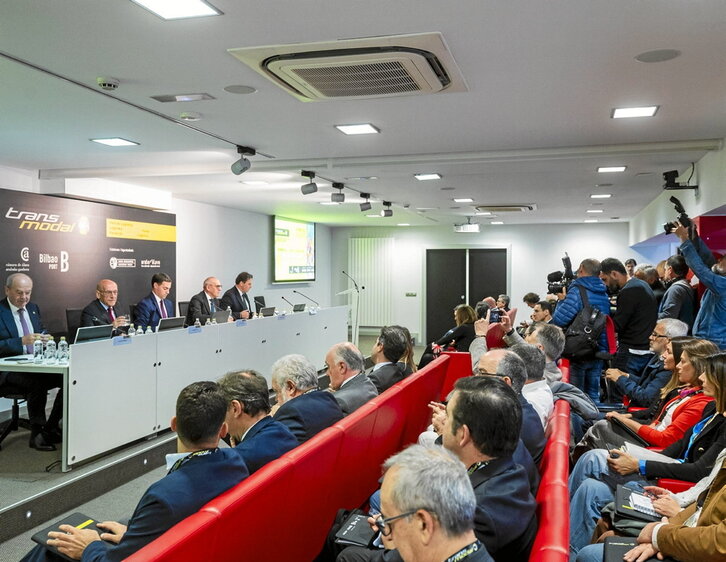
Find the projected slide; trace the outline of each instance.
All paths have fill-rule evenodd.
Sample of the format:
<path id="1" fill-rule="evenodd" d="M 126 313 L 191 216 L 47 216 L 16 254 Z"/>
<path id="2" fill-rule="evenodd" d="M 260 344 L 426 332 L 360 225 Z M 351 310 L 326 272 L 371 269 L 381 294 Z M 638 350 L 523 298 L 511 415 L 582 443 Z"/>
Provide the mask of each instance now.
<path id="1" fill-rule="evenodd" d="M 298 282 L 315 280 L 315 224 L 311 223 L 275 217 L 274 222 L 274 282 Z"/>

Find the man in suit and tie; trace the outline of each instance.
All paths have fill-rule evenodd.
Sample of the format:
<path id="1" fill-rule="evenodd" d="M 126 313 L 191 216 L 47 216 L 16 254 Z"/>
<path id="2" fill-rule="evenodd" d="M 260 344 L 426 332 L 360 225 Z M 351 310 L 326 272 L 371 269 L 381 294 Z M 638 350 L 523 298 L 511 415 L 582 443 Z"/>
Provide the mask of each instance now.
<path id="1" fill-rule="evenodd" d="M 235 278 L 235 286 L 225 292 L 220 303 L 221 308 L 231 310 L 234 319 L 247 319 L 251 317 L 253 309 L 252 303 L 248 294 L 252 286 L 253 275 L 247 272 L 242 272 Z"/>
<path id="2" fill-rule="evenodd" d="M 103 279 L 97 284 L 96 291 L 96 298 L 83 309 L 82 313 L 80 326 L 84 327 L 106 325 L 112 325 L 114 330 L 114 335 L 118 334 L 119 328 L 128 324 L 127 316 L 118 314 L 117 306 L 118 292 L 118 286 L 114 281 L 107 279 Z"/>
<path id="3" fill-rule="evenodd" d="M 366 373 L 375 386 L 380 394 L 405 377 L 403 369 L 397 363 L 406 350 L 407 344 L 406 336 L 399 328 L 392 326 L 382 327 L 381 332 L 372 349 L 371 356 L 374 366 Z"/>
<path id="4" fill-rule="evenodd" d="M 303 443 L 324 429 L 332 425 L 343 418 L 343 412 L 331 393 L 319 390 L 316 367 L 304 356 L 297 354 L 285 355 L 271 366 L 272 389 L 276 394 L 277 402 L 280 406 L 273 418 L 286 425 L 297 438 L 299 443 Z"/>
<path id="5" fill-rule="evenodd" d="M 330 383 L 329 389 L 337 401 L 346 416 L 379 394 L 373 382 L 366 375 L 364 371 L 364 358 L 356 346 L 349 342 L 342 342 L 331 347 L 325 357 Z"/>
<path id="6" fill-rule="evenodd" d="M 172 280 L 167 274 L 160 272 L 152 275 L 151 286 L 151 293 L 139 302 L 136 307 L 135 314 L 135 324 L 144 330 L 150 325 L 154 330 L 162 318 L 174 317 L 174 309 L 172 301 L 167 299 L 172 285 Z"/>
<path id="7" fill-rule="evenodd" d="M 220 306 L 219 296 L 221 293 L 222 286 L 219 280 L 214 277 L 207 277 L 203 283 L 203 290 L 199 293 L 194 295 L 190 300 L 186 320 L 186 325 L 193 325 L 196 319 L 199 318 L 202 324 L 216 312 L 223 309 Z"/>
<path id="8" fill-rule="evenodd" d="M 36 337 L 45 333 L 38 306 L 30 302 L 33 285 L 32 278 L 22 273 L 8 275 L 5 286 L 6 298 L 0 301 L 0 358 L 33 353 L 33 343 Z M 46 422 L 45 410 L 48 389 L 62 387 L 62 375 L 55 373 L 34 373 L 0 372 L 0 390 L 25 393 L 29 418 L 31 426 L 30 447 L 42 451 L 52 451 L 56 449 L 55 444 L 61 441 L 59 423 L 62 416 L 62 391 L 57 394 L 51 415 Z M 42 335 L 43 340 L 47 339 L 48 335 Z"/>
<path id="9" fill-rule="evenodd" d="M 273 460 L 278 458 L 298 445 L 298 440 L 285 425 L 273 419 L 270 415 L 271 407 L 267 382 L 260 374 L 253 370 L 226 373 L 218 383 L 228 402 L 226 420 L 229 430 L 230 443 L 241 456 L 251 474 Z"/>

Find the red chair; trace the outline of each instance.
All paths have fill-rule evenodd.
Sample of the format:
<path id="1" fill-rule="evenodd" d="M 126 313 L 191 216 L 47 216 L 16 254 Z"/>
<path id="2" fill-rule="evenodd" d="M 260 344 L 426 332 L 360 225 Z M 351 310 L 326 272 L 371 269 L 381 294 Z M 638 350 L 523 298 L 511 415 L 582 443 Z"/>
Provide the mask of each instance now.
<path id="1" fill-rule="evenodd" d="M 608 348 L 608 352 L 613 356 L 617 351 L 617 341 L 616 336 L 615 325 L 613 320 L 609 314 L 606 318 L 606 332 Z"/>
<path id="2" fill-rule="evenodd" d="M 512 308 L 506 313 L 508 316 L 511 322 L 511 326 L 516 326 L 515 322 L 518 308 Z"/>
<path id="3" fill-rule="evenodd" d="M 447 365 L 447 370 L 438 401 L 444 402 L 453 388 L 456 382 L 460 378 L 470 376 L 472 372 L 471 356 L 470 353 L 446 353 L 450 360 Z"/>
<path id="4" fill-rule="evenodd" d="M 658 486 L 662 487 L 669 490 L 673 493 L 677 493 L 685 491 L 691 488 L 694 484 L 693 482 L 689 482 L 681 480 L 671 479 L 665 478 L 661 478 L 657 480 Z"/>
<path id="5" fill-rule="evenodd" d="M 489 325 L 487 332 L 486 339 L 488 349 L 504 348 L 506 345 L 503 338 L 504 334 L 503 328 L 500 323 L 494 323 Z"/>

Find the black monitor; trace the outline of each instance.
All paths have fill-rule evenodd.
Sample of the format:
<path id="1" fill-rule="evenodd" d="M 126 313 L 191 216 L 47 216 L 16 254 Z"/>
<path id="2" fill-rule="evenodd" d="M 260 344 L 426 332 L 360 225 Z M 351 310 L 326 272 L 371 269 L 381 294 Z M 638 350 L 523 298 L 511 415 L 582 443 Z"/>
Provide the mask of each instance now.
<path id="1" fill-rule="evenodd" d="M 181 316 L 177 317 L 164 318 L 160 319 L 158 327 L 156 332 L 160 332 L 174 329 L 183 328 L 185 323 L 185 317 Z"/>
<path id="2" fill-rule="evenodd" d="M 83 342 L 92 341 L 111 338 L 114 327 L 110 324 L 108 325 L 81 327 L 77 330 L 74 342 L 76 344 Z"/>

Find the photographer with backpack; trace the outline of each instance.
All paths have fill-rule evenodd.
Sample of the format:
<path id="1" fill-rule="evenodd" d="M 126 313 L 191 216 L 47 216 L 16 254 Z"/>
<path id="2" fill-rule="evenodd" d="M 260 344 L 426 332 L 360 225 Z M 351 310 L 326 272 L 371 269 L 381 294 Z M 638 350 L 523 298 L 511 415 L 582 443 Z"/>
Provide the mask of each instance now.
<path id="1" fill-rule="evenodd" d="M 596 357 L 597 353 L 607 353 L 607 339 L 602 316 L 609 314 L 610 306 L 605 286 L 599 276 L 601 272 L 600 261 L 593 259 L 585 259 L 580 264 L 576 274 L 576 278 L 562 294 L 564 297 L 556 308 L 551 322 L 566 331 L 566 340 L 564 356 L 570 360 L 570 383 L 581 389 L 594 401 L 599 401 L 599 391 L 600 379 L 603 368 L 603 360 Z"/>

